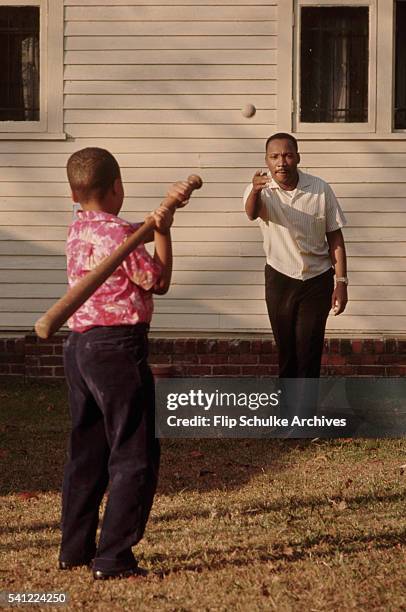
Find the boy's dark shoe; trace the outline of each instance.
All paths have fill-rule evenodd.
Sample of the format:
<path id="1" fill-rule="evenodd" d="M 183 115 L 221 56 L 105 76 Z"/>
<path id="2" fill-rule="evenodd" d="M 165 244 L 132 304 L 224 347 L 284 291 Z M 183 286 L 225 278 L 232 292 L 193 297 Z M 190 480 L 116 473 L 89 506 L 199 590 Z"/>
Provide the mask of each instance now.
<path id="1" fill-rule="evenodd" d="M 137 566 L 126 570 L 119 570 L 115 571 L 113 570 L 109 571 L 99 570 L 93 570 L 93 576 L 95 580 L 99 580 L 118 579 L 136 577 L 145 577 L 148 575 L 148 571 L 145 569 Z"/>

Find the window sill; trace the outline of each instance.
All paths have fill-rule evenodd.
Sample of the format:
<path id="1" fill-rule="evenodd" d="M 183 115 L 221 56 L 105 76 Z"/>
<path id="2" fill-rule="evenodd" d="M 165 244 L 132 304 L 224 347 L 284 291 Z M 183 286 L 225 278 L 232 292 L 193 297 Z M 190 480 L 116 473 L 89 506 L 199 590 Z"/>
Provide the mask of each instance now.
<path id="1" fill-rule="evenodd" d="M 298 140 L 328 141 L 341 140 L 381 140 L 379 141 L 386 140 L 390 141 L 395 140 L 406 140 L 406 131 L 399 131 L 391 133 L 318 133 L 309 133 L 291 132 Z"/>
<path id="2" fill-rule="evenodd" d="M 64 133 L 14 133 L 6 132 L 0 132 L 0 140 L 27 140 L 25 141 L 36 140 L 48 141 L 55 140 L 66 140 L 68 136 Z"/>

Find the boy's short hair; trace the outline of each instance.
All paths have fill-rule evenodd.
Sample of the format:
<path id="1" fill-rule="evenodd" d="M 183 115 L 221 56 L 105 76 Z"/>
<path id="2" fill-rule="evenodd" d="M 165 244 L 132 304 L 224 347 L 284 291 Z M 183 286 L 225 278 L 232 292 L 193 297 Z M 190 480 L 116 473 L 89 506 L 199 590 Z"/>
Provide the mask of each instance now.
<path id="1" fill-rule="evenodd" d="M 102 199 L 113 185 L 115 180 L 121 177 L 120 168 L 118 162 L 110 152 L 104 149 L 95 147 L 89 147 L 80 150 L 72 154 L 67 163 L 67 173 L 70 186 L 72 191 L 80 202 L 84 203 L 88 201 L 91 196 Z"/>
<path id="2" fill-rule="evenodd" d="M 298 143 L 295 137 L 288 133 L 275 133 L 267 139 L 265 147 L 265 151 L 267 151 L 268 145 L 271 141 L 276 140 L 288 140 L 292 143 L 294 147 L 296 152 L 298 152 Z"/>

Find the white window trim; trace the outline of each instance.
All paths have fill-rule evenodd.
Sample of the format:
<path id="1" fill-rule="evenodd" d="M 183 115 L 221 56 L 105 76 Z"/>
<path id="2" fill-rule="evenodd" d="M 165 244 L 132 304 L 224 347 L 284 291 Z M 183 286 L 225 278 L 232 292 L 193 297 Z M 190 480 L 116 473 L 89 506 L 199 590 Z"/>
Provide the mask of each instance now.
<path id="1" fill-rule="evenodd" d="M 405 139 L 406 130 L 395 130 L 393 105 L 394 99 L 394 0 L 325 0 L 279 0 L 278 85 L 278 104 L 277 127 L 278 131 L 291 132 L 303 140 L 311 140 L 386 139 L 390 140 Z M 295 125 L 296 77 L 294 73 L 298 65 L 298 50 L 295 44 L 295 30 L 297 15 L 296 7 L 299 1 L 301 5 L 328 6 L 362 6 L 368 4 L 375 13 L 375 24 L 370 25 L 370 37 L 374 28 L 376 41 L 370 38 L 370 69 L 374 83 L 374 90 L 371 91 L 371 80 L 369 86 L 375 103 L 370 110 L 374 114 L 369 116 L 369 124 L 357 124 L 365 127 L 362 133 L 352 128 L 355 124 L 324 124 L 328 129 L 321 131 L 316 128 L 308 132 Z M 373 126 L 373 131 L 364 131 L 367 125 Z M 341 126 L 341 131 L 337 130 L 336 126 Z M 333 125 L 335 129 L 329 129 Z"/>
<path id="2" fill-rule="evenodd" d="M 300 61 L 299 63 L 301 30 L 300 23 L 300 11 L 301 7 L 309 7 L 313 6 L 322 7 L 330 7 L 338 4 L 337 0 L 323 0 L 316 3 L 314 0 L 296 0 L 295 15 L 294 56 L 296 57 L 294 79 L 294 98 L 296 102 L 294 106 L 293 121 L 293 128 L 295 132 L 319 132 L 342 133 L 365 132 L 376 132 L 375 120 L 376 114 L 376 46 L 372 44 L 376 37 L 376 0 L 342 0 L 339 5 L 345 7 L 365 7 L 369 8 L 368 77 L 368 121 L 361 123 L 354 122 L 348 123 L 317 123 L 301 122 L 299 110 L 300 88 Z"/>
<path id="3" fill-rule="evenodd" d="M 40 121 L 0 121 L 0 140 L 43 140 L 66 139 L 63 129 L 63 2 L 59 0 L 0 0 L 0 6 L 40 6 Z"/>

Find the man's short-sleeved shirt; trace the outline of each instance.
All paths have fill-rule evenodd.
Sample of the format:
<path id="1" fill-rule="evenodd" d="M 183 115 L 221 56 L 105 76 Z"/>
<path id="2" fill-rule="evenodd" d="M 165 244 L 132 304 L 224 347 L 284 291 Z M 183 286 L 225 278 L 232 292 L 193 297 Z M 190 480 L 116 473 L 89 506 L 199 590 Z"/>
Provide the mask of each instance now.
<path id="1" fill-rule="evenodd" d="M 69 328 L 81 332 L 96 326 L 124 325 L 150 322 L 153 310 L 152 288 L 161 276 L 161 268 L 148 253 L 142 244 L 132 252 L 103 284 L 74 314 L 68 321 Z M 70 225 L 66 247 L 68 280 L 71 287 L 109 255 L 133 233 L 137 227 L 118 217 L 104 212 L 88 211 L 78 211 L 77 219 Z"/>
<path id="2" fill-rule="evenodd" d="M 296 189 L 289 191 L 283 190 L 271 177 L 269 184 L 261 192 L 261 198 L 266 210 L 266 218 L 257 218 L 263 235 L 263 244 L 268 264 L 280 272 L 295 279 L 306 280 L 321 274 L 332 266 L 326 234 L 341 228 L 346 224 L 346 219 L 330 186 L 319 178 L 298 170 L 299 179 Z M 246 187 L 244 195 L 244 206 L 252 187 L 252 183 Z"/>

